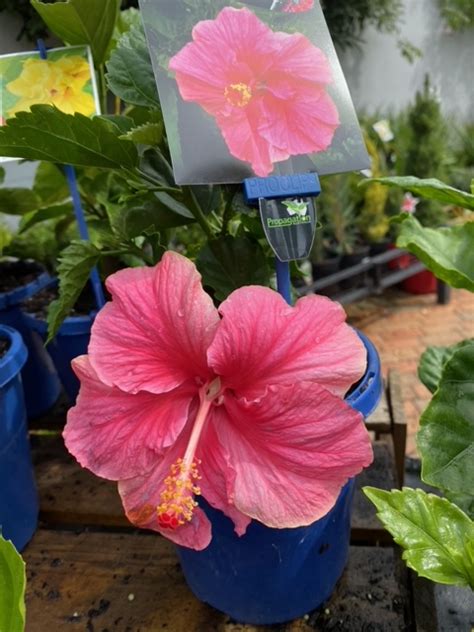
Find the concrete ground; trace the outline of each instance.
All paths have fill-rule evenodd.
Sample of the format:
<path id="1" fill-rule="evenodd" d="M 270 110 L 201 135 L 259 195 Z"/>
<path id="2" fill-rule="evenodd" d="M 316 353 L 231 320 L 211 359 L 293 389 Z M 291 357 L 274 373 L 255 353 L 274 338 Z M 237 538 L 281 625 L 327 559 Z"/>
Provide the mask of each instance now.
<path id="1" fill-rule="evenodd" d="M 417 377 L 417 367 L 420 356 L 428 346 L 441 346 L 454 344 L 465 338 L 474 337 L 474 295 L 464 290 L 453 290 L 450 303 L 446 305 L 437 305 L 435 294 L 425 295 L 411 295 L 398 290 L 387 290 L 382 297 L 373 297 L 346 307 L 350 322 L 370 337 L 380 353 L 384 375 L 391 369 L 396 369 L 401 375 L 403 397 L 408 426 L 407 456 L 413 457 L 417 456 L 415 439 L 419 417 L 429 401 L 431 395 Z"/>

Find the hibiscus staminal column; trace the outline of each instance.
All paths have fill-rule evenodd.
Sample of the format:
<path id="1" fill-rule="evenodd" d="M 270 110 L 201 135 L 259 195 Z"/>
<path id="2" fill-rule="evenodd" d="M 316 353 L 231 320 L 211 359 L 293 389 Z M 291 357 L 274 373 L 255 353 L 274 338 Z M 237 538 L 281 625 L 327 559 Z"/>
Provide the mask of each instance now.
<path id="1" fill-rule="evenodd" d="M 221 386 L 220 379 L 216 378 L 213 382 L 204 386 L 199 392 L 200 404 L 186 451 L 184 457 L 177 460 L 171 467 L 169 476 L 164 480 L 165 488 L 161 495 L 161 503 L 157 509 L 159 526 L 164 529 L 176 529 L 192 520 L 194 510 L 198 504 L 195 500 L 195 496 L 200 495 L 202 490 L 196 484 L 200 478 L 198 468 L 200 461 L 195 459 L 195 453 L 211 407 L 220 394 Z"/>

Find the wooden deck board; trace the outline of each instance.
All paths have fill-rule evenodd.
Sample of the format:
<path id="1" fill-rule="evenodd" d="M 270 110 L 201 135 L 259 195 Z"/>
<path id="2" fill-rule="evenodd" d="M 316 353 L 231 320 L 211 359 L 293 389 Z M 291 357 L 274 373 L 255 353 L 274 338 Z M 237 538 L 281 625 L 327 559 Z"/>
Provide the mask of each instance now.
<path id="1" fill-rule="evenodd" d="M 399 573 L 397 557 L 392 548 L 352 547 L 348 566 L 331 599 L 319 610 L 300 620 L 284 625 L 262 627 L 241 625 L 231 621 L 227 616 L 198 601 L 187 588 L 172 544 L 159 536 L 140 533 L 124 534 L 39 530 L 24 554 L 28 571 L 27 610 L 27 632 L 65 632 L 77 630 L 88 632 L 156 632 L 162 630 L 173 632 L 253 632 L 257 631 L 300 632 L 339 629 L 356 632 L 375 629 L 379 632 L 398 632 L 406 629 L 407 617 L 404 606 L 407 600 Z"/>
<path id="2" fill-rule="evenodd" d="M 41 520 L 49 526 L 70 527 L 81 525 L 107 527 L 131 527 L 124 515 L 116 483 L 100 479 L 88 471 L 80 467 L 73 457 L 68 454 L 60 437 L 44 437 L 37 441 L 33 453 L 40 496 Z M 354 542 L 391 541 L 376 517 L 374 508 L 361 491 L 363 485 L 375 485 L 384 489 L 396 488 L 393 455 L 390 444 L 384 441 L 374 442 L 375 463 L 358 477 L 354 505 L 352 525 Z"/>
<path id="3" fill-rule="evenodd" d="M 407 593 L 408 582 L 397 552 L 391 547 L 364 546 L 368 544 L 389 543 L 390 539 L 377 520 L 374 509 L 361 492 L 362 485 L 373 485 L 386 489 L 396 487 L 396 471 L 392 438 L 393 426 L 390 416 L 392 403 L 384 396 L 378 410 L 368 421 L 368 427 L 383 435 L 386 441 L 374 441 L 375 463 L 358 477 L 352 523 L 352 547 L 348 566 L 331 599 L 320 609 L 297 621 L 283 625 L 260 627 L 241 625 L 196 599 L 186 585 L 172 544 L 156 534 L 135 531 L 124 516 L 115 483 L 102 480 L 80 467 L 67 452 L 60 436 L 35 436 L 33 454 L 40 496 L 42 526 L 25 552 L 28 576 L 26 632 L 158 632 L 323 632 L 327 630 L 397 632 L 410 629 L 410 599 Z M 60 429 L 63 424 L 65 403 L 58 405 L 55 414 L 37 423 L 36 429 Z"/>

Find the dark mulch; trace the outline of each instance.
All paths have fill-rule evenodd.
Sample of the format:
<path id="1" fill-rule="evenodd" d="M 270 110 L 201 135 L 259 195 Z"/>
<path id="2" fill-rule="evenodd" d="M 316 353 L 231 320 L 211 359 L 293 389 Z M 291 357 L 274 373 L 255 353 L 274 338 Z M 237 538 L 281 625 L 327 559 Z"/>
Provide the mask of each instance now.
<path id="1" fill-rule="evenodd" d="M 44 273 L 44 268 L 38 264 L 33 262 L 18 261 L 12 262 L 7 261 L 0 263 L 0 293 L 6 293 L 31 282 L 38 278 L 43 271 Z"/>
<path id="2" fill-rule="evenodd" d="M 46 320 L 49 306 L 52 302 L 58 298 L 58 289 L 54 287 L 44 289 L 33 296 L 24 303 L 25 311 L 43 320 Z M 96 307 L 92 291 L 87 286 L 81 294 L 69 316 L 86 316 L 96 309 Z"/>

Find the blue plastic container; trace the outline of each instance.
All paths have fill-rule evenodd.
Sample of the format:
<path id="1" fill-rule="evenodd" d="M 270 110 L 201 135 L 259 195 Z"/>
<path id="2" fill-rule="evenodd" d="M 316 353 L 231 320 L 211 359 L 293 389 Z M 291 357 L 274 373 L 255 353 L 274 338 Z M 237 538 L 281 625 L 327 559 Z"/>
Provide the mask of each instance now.
<path id="1" fill-rule="evenodd" d="M 21 334 L 28 351 L 28 359 L 22 371 L 22 377 L 28 418 L 33 418 L 41 415 L 54 405 L 60 394 L 61 386 L 54 365 L 39 336 L 34 333 L 25 322 L 22 311 L 22 302 L 26 300 L 51 284 L 52 278 L 44 271 L 33 281 L 8 292 L 0 294 L 0 325 L 5 325 L 13 328 Z M 33 272 L 41 267 L 36 264 L 31 264 Z"/>
<path id="2" fill-rule="evenodd" d="M 79 317 L 70 317 L 65 320 L 54 340 L 49 344 L 47 348 L 65 390 L 71 402 L 75 403 L 78 393 L 80 384 L 71 367 L 71 363 L 74 358 L 87 353 L 91 331 L 95 316 L 95 312 L 89 316 Z M 41 340 L 43 345 L 47 337 L 47 323 L 31 314 L 25 314 L 24 317 L 30 330 L 34 332 Z"/>
<path id="3" fill-rule="evenodd" d="M 22 382 L 19 374 L 27 359 L 27 350 L 19 333 L 8 327 L 0 325 L 0 338 L 10 341 L 10 348 L 0 361 L 0 530 L 5 538 L 12 541 L 19 552 L 25 547 L 35 532 L 38 520 L 39 502 L 33 473 L 27 427 L 27 420 Z"/>
<path id="4" fill-rule="evenodd" d="M 213 538 L 209 547 L 200 552 L 182 547 L 177 547 L 183 571 L 189 586 L 197 598 L 224 612 L 239 622 L 254 624 L 277 624 L 297 618 L 318 607 L 329 598 L 346 565 L 349 553 L 351 510 L 354 487 L 354 479 L 344 487 L 334 508 L 324 517 L 308 527 L 281 530 L 269 528 L 253 520 L 244 536 L 240 538 L 234 533 L 234 525 L 223 513 L 212 508 L 200 498 L 200 504 L 211 521 Z M 359 333 L 368 351 L 368 368 L 365 376 L 348 398 L 350 405 L 367 417 L 376 407 L 382 394 L 382 382 L 379 357 L 374 347 L 366 337 Z"/>

